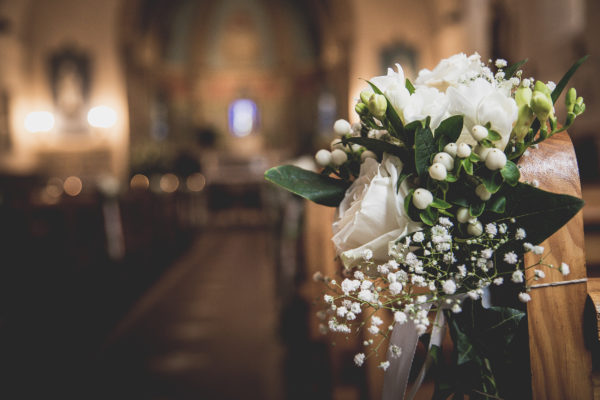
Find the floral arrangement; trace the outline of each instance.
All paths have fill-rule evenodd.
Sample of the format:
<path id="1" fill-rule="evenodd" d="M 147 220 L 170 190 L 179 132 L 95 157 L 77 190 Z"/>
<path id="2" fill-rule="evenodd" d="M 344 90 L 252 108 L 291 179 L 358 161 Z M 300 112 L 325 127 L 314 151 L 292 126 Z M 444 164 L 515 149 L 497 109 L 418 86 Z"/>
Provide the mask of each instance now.
<path id="1" fill-rule="evenodd" d="M 369 356 L 385 350 L 388 358 L 379 365 L 386 373 L 385 398 L 403 397 L 418 336 L 428 340 L 429 356 L 415 386 L 424 378 L 426 368 L 437 371 L 434 399 L 467 394 L 475 399 L 509 394 L 498 382 L 508 381 L 505 365 L 519 324 L 525 314 L 518 301 L 491 305 L 491 293 L 502 288 L 521 303 L 531 300 L 528 291 L 531 281 L 544 278 L 544 268 L 557 268 L 566 276 L 570 267 L 564 263 L 559 266 L 547 264 L 540 243 L 571 219 L 584 205 L 580 199 L 537 189 L 537 182 L 521 182 L 518 161 L 541 142 L 570 127 L 586 106 L 573 87 L 565 93 L 566 117 L 560 127 L 553 106 L 584 59 L 578 60 L 557 84 L 526 78 L 520 69 L 526 60 L 510 66 L 504 59 L 485 65 L 478 55 L 458 54 L 442 61 L 432 70 L 421 70 L 413 84 L 406 78 L 400 65 L 383 76 L 371 78 L 354 106 L 361 123 L 338 120 L 333 127 L 338 136 L 331 144 L 331 150 L 321 149 L 314 158 L 322 170 L 320 174 L 289 165 L 272 168 L 265 173 L 266 179 L 312 201 L 337 208 L 332 240 L 346 269 L 340 279 L 316 275 L 326 285 L 324 329 L 348 335 L 365 328 L 365 349 L 353 358 L 360 367 Z M 440 348 L 446 322 L 454 343 L 453 369 L 441 368 Z M 540 256 L 536 265 L 524 265 L 523 256 L 528 251 Z M 391 316 L 385 324 L 380 311 L 388 310 Z M 532 280 L 526 280 L 525 269 L 533 268 Z M 434 322 L 429 317 L 436 311 Z"/>

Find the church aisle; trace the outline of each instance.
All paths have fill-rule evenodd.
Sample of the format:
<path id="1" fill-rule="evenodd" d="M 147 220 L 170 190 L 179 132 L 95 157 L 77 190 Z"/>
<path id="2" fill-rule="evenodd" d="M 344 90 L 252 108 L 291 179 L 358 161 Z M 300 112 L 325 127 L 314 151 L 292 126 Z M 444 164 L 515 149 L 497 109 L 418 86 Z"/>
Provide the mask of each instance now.
<path id="1" fill-rule="evenodd" d="M 231 228 L 215 230 L 200 235 L 190 248 L 137 304 L 117 329 L 102 354 L 97 373 L 100 397 L 115 399 L 282 399 L 282 351 L 277 332 L 277 316 L 274 265 L 268 230 Z"/>

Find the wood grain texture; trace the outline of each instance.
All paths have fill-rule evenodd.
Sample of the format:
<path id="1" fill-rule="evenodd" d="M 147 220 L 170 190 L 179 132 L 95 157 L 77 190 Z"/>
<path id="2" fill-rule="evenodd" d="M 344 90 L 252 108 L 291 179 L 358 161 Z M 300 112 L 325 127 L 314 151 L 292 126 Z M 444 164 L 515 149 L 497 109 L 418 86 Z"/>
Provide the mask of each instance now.
<path id="1" fill-rule="evenodd" d="M 580 399 L 593 399 L 591 354 L 584 344 L 583 319 L 587 290 L 585 283 L 534 289 L 530 292 L 532 300 L 528 304 L 528 316 L 533 398 L 541 400 Z M 567 134 L 563 132 L 542 143 L 538 149 L 531 149 L 529 155 L 522 158 L 520 165 L 523 182 L 537 180 L 540 188 L 548 191 L 581 197 L 581 189 L 576 158 L 572 144 Z M 541 283 L 545 283 L 585 278 L 586 274 L 582 212 L 579 212 L 574 218 L 542 244 L 546 248 L 547 262 L 557 266 L 563 261 L 570 265 L 571 273 L 565 278 L 556 270 L 545 270 L 547 276 Z M 525 265 L 533 265 L 539 258 L 528 253 L 525 257 Z M 529 270 L 528 277 L 534 272 Z"/>

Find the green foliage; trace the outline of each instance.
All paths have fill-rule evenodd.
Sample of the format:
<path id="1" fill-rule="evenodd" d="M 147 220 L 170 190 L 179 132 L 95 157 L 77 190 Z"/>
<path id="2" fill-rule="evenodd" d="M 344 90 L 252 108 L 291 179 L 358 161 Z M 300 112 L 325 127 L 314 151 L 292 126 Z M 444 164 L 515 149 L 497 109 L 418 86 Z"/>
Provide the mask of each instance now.
<path id="1" fill-rule="evenodd" d="M 415 168 L 418 176 L 422 178 L 426 176 L 430 162 L 431 157 L 436 151 L 433 135 L 431 130 L 428 126 L 424 128 L 420 127 L 419 126 L 415 132 L 415 137 L 414 141 L 415 145 Z"/>
<path id="2" fill-rule="evenodd" d="M 341 139 L 344 144 L 349 143 L 354 144 L 358 144 L 375 153 L 380 159 L 385 151 L 390 154 L 404 159 L 408 156 L 408 152 L 406 148 L 402 146 L 396 145 L 391 143 L 376 139 L 364 137 L 345 137 Z"/>
<path id="3" fill-rule="evenodd" d="M 367 82 L 375 93 L 385 96 L 388 105 L 385 116 L 390 123 L 392 128 L 393 128 L 393 132 L 389 132 L 394 136 L 403 139 L 404 135 L 404 129 L 402 121 L 398 114 L 385 94 L 375 85 L 368 81 Z"/>
<path id="4" fill-rule="evenodd" d="M 307 199 L 326 206 L 337 207 L 342 200 L 349 185 L 349 183 L 339 179 L 335 179 L 324 175 L 319 174 L 290 165 L 284 165 L 269 169 L 265 173 L 265 179 L 289 191 Z"/>
<path id="5" fill-rule="evenodd" d="M 554 89 L 551 94 L 552 102 L 555 103 L 560 96 L 562 92 L 567 85 L 572 76 L 574 75 L 577 70 L 587 59 L 590 55 L 586 55 L 575 62 L 571 67 L 565 74 L 561 79 Z"/>
<path id="6" fill-rule="evenodd" d="M 505 79 L 509 79 L 514 76 L 514 75 L 519 69 L 522 66 L 528 61 L 528 59 L 524 59 L 512 65 L 511 65 L 504 69 L 505 75 Z"/>
<path id="7" fill-rule="evenodd" d="M 415 88 L 408 78 L 405 81 L 405 86 L 407 90 L 408 90 L 410 94 L 414 94 L 415 92 Z"/>
<path id="8" fill-rule="evenodd" d="M 508 159 L 506 164 L 500 171 L 501 174 L 505 182 L 514 187 L 518 182 L 520 177 L 520 173 L 519 169 L 515 163 L 509 160 Z"/>
<path id="9" fill-rule="evenodd" d="M 463 116 L 459 115 L 455 115 L 448 118 L 441 122 L 437 129 L 435 131 L 435 139 L 438 145 L 438 151 L 442 151 L 447 144 L 452 142 L 456 142 L 461 133 L 463 126 Z"/>

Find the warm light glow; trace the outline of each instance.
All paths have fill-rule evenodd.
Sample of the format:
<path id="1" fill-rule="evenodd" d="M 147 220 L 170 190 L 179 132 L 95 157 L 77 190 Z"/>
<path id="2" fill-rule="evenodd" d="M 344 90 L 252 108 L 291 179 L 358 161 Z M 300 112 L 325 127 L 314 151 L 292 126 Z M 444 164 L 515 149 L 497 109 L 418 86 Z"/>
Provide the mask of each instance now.
<path id="1" fill-rule="evenodd" d="M 173 174 L 169 173 L 163 175 L 160 180 L 160 187 L 162 191 L 168 193 L 172 193 L 176 191 L 178 189 L 179 185 L 179 180 L 177 176 Z"/>
<path id="2" fill-rule="evenodd" d="M 200 173 L 195 173 L 191 175 L 186 179 L 186 184 L 188 189 L 193 192 L 199 192 L 203 190 L 206 184 L 206 180 L 204 176 Z"/>
<path id="3" fill-rule="evenodd" d="M 136 189 L 147 190 L 149 186 L 149 178 L 142 174 L 136 174 L 131 178 L 130 183 L 131 190 L 132 189 Z"/>
<path id="4" fill-rule="evenodd" d="M 117 115 L 115 111 L 111 108 L 107 106 L 96 106 L 89 110 L 87 117 L 88 122 L 92 127 L 101 128 L 109 128 L 113 127 L 116 123 L 117 119 Z"/>
<path id="5" fill-rule="evenodd" d="M 51 130 L 54 126 L 55 120 L 53 114 L 47 111 L 37 111 L 35 112 L 31 112 L 26 116 L 24 124 L 27 131 L 31 133 L 43 132 L 47 132 Z"/>
<path id="6" fill-rule="evenodd" d="M 82 189 L 82 183 L 81 179 L 75 176 L 71 176 L 67 178 L 66 178 L 63 186 L 65 193 L 73 197 L 79 195 Z"/>
<path id="7" fill-rule="evenodd" d="M 61 196 L 63 192 L 63 181 L 59 178 L 55 177 L 50 179 L 49 180 L 45 189 L 47 195 L 51 197 L 52 198 L 57 198 Z"/>

